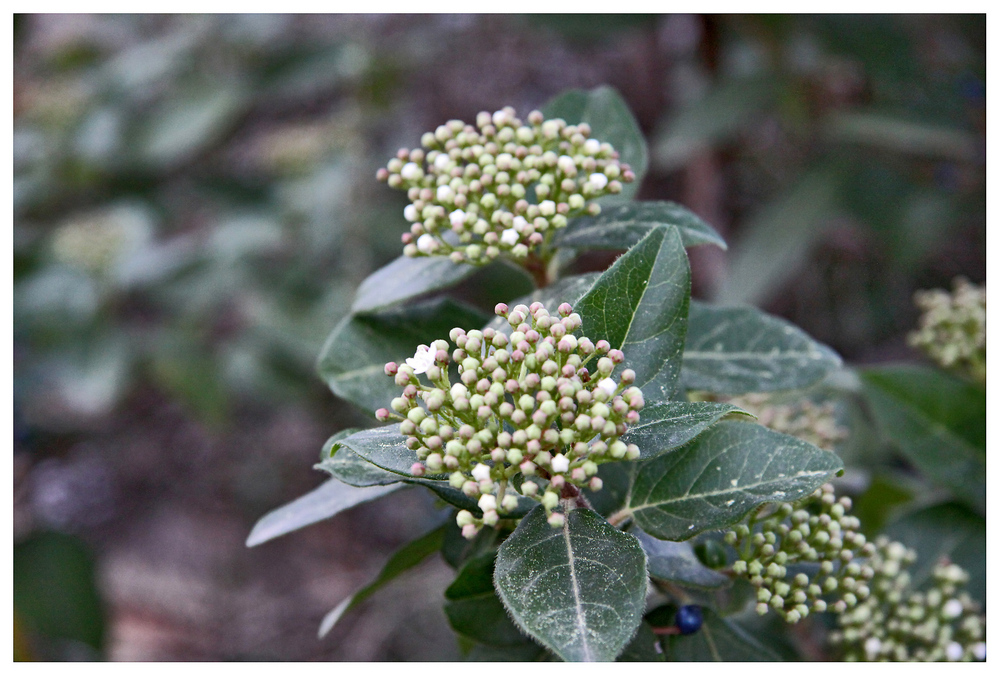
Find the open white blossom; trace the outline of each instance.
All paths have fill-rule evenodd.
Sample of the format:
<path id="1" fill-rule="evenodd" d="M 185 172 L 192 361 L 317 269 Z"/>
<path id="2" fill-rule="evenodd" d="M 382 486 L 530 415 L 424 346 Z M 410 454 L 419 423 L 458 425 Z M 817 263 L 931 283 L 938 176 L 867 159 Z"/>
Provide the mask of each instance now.
<path id="1" fill-rule="evenodd" d="M 560 453 L 555 456 L 551 459 L 551 467 L 553 472 L 561 473 L 568 472 L 570 463 L 569 459 L 564 455 Z"/>
<path id="2" fill-rule="evenodd" d="M 416 244 L 418 250 L 426 254 L 430 254 L 434 251 L 435 241 L 434 237 L 428 233 L 423 233 L 418 239 Z"/>
<path id="3" fill-rule="evenodd" d="M 599 381 L 598 386 L 610 395 L 614 395 L 617 390 L 617 384 L 613 379 L 609 377 Z"/>
<path id="4" fill-rule="evenodd" d="M 589 183 L 599 190 L 605 188 L 608 184 L 608 179 L 606 175 L 599 172 L 591 173 L 588 179 Z"/>
<path id="5" fill-rule="evenodd" d="M 427 345 L 419 345 L 413 358 L 406 358 L 406 364 L 412 368 L 415 374 L 421 374 L 426 372 L 430 366 L 434 365 L 434 354 Z"/>

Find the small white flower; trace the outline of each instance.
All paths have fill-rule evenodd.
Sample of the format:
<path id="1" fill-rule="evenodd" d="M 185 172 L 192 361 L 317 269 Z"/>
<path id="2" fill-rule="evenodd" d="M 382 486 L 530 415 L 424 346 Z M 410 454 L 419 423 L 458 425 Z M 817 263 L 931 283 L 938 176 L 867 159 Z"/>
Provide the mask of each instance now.
<path id="1" fill-rule="evenodd" d="M 957 661 L 962 658 L 964 651 L 962 646 L 957 642 L 953 641 L 948 643 L 945 649 L 946 656 L 949 661 Z"/>
<path id="2" fill-rule="evenodd" d="M 606 187 L 608 183 L 608 179 L 606 175 L 600 172 L 596 172 L 589 175 L 588 182 L 592 185 L 597 189 L 600 190 Z"/>
<path id="3" fill-rule="evenodd" d="M 478 481 L 482 481 L 490 479 L 490 467 L 482 463 L 478 463 L 473 469 L 471 473 L 474 478 Z"/>
<path id="4" fill-rule="evenodd" d="M 584 152 L 589 155 L 595 155 L 600 152 L 601 144 L 599 140 L 593 139 L 589 139 L 584 143 L 583 148 Z"/>
<path id="5" fill-rule="evenodd" d="M 956 599 L 951 599 L 946 602 L 942 608 L 942 618 L 951 619 L 959 616 L 962 614 L 963 608 L 962 603 Z"/>
<path id="6" fill-rule="evenodd" d="M 478 505 L 483 512 L 495 511 L 497 507 L 497 504 L 495 496 L 489 494 L 487 495 L 482 495 L 478 501 Z"/>
<path id="7" fill-rule="evenodd" d="M 446 171 L 449 168 L 451 163 L 451 159 L 447 153 L 441 153 L 436 157 L 434 161 L 434 168 L 440 172 Z"/>
<path id="8" fill-rule="evenodd" d="M 434 365 L 434 354 L 427 345 L 419 345 L 414 357 L 405 359 L 407 365 L 413 368 L 415 374 L 421 374 L 426 372 L 430 366 Z"/>
<path id="9" fill-rule="evenodd" d="M 513 220 L 513 229 L 518 233 L 522 233 L 528 225 L 528 221 L 522 216 L 516 216 Z"/>
<path id="10" fill-rule="evenodd" d="M 416 243 L 418 250 L 426 254 L 430 254 L 433 253 L 435 241 L 433 236 L 428 233 L 423 233 L 418 239 Z"/>
<path id="11" fill-rule="evenodd" d="M 873 661 L 878 656 L 881 649 L 881 641 L 876 637 L 869 637 L 864 644 L 864 649 L 868 660 Z"/>
<path id="12" fill-rule="evenodd" d="M 512 228 L 503 231 L 500 238 L 501 242 L 509 246 L 513 246 L 518 243 L 520 238 L 516 230 Z"/>
<path id="13" fill-rule="evenodd" d="M 558 454 L 551 459 L 551 468 L 553 472 L 558 473 L 568 472 L 570 463 L 568 458 L 562 454 Z"/>
<path id="14" fill-rule="evenodd" d="M 558 168 L 565 174 L 575 174 L 576 167 L 572 157 L 565 155 L 563 155 L 558 158 L 557 163 Z"/>
<path id="15" fill-rule="evenodd" d="M 451 187 L 447 185 L 442 185 L 437 188 L 436 194 L 438 202 L 446 202 L 450 201 L 454 197 L 454 193 Z"/>
<path id="16" fill-rule="evenodd" d="M 499 110 L 494 112 L 492 116 L 492 121 L 495 126 L 499 127 L 504 124 L 508 122 L 509 118 L 508 113 L 503 110 Z"/>
<path id="17" fill-rule="evenodd" d="M 466 214 L 462 209 L 456 209 L 449 214 L 450 223 L 454 226 L 463 224 L 465 220 Z"/>
<path id="18" fill-rule="evenodd" d="M 416 208 L 413 204 L 411 204 L 404 208 L 404 217 L 407 221 L 411 222 L 415 222 L 419 219 L 419 215 Z"/>
<path id="19" fill-rule="evenodd" d="M 617 384 L 611 377 L 600 380 L 597 386 L 606 392 L 610 395 L 614 395 L 617 389 Z"/>
<path id="20" fill-rule="evenodd" d="M 544 200 L 538 206 L 540 214 L 547 217 L 556 214 L 556 205 L 554 201 L 550 200 Z"/>
<path id="21" fill-rule="evenodd" d="M 415 180 L 421 178 L 423 172 L 417 164 L 413 162 L 408 162 L 401 168 L 400 175 L 407 180 Z"/>

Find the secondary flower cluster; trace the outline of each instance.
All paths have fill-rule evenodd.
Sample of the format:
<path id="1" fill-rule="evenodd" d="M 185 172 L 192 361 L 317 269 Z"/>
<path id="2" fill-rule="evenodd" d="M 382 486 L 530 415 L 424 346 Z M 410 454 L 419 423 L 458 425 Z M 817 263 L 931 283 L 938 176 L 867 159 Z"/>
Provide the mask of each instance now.
<path id="1" fill-rule="evenodd" d="M 566 226 L 569 218 L 586 213 L 596 215 L 601 208 L 591 200 L 622 191 L 622 185 L 636 178 L 628 165 L 619 162 L 617 151 L 608 143 L 591 138 L 589 124 L 570 125 L 561 119 L 545 120 L 541 112 L 532 110 L 525 124 L 517 118 L 515 109 L 507 107 L 493 113 L 479 112 L 475 126 L 454 119 L 421 137 L 422 148 L 400 150 L 376 176 L 393 188 L 406 190 L 411 203 L 404 210 L 404 217 L 412 224 L 409 232 L 402 235 L 405 256 L 447 255 L 455 262 L 485 263 L 505 252 L 516 258 L 525 258 L 530 248 L 547 240 L 555 230 Z"/>
<path id="2" fill-rule="evenodd" d="M 984 623 L 973 600 L 957 589 L 968 581 L 968 574 L 958 566 L 944 562 L 934 569 L 934 587 L 926 593 L 912 591 L 910 576 L 904 569 L 916 560 L 916 552 L 882 536 L 870 544 L 859 531 L 860 520 L 847 514 L 852 502 L 846 496 L 837 499 L 829 483 L 798 503 L 783 503 L 752 532 L 751 526 L 742 525 L 725 534 L 725 541 L 736 548 L 740 557 L 731 567 L 736 574 L 746 576 L 757 591 L 757 612 L 762 615 L 773 609 L 793 624 L 813 612 L 838 612 L 838 629 L 830 634 L 831 643 L 841 646 L 846 660 L 953 661 L 985 658 Z M 790 566 L 800 571 L 791 575 Z"/>
<path id="3" fill-rule="evenodd" d="M 772 394 L 752 393 L 727 399 L 728 403 L 734 404 L 756 416 L 758 423 L 779 432 L 797 437 L 826 450 L 833 450 L 837 444 L 847 438 L 847 429 L 837 424 L 834 402 L 817 403 L 805 397 L 793 402 L 781 403 L 775 402 Z"/>
<path id="4" fill-rule="evenodd" d="M 809 615 L 809 611 L 842 613 L 870 595 L 869 582 L 875 574 L 872 567 L 854 561 L 855 556 L 872 556 L 876 550 L 858 530 L 860 525 L 858 518 L 846 514 L 852 504 L 849 497 L 835 498 L 832 485 L 826 484 L 808 498 L 796 504 L 782 503 L 774 514 L 762 522 L 760 531 L 751 534 L 751 528 L 744 524 L 725 534 L 725 541 L 737 548 L 740 558 L 731 566 L 737 574 L 746 575 L 757 590 L 757 612 L 762 615 L 773 609 L 792 624 Z M 803 571 L 790 576 L 788 566 L 801 563 L 818 564 L 818 570 L 811 576 Z M 821 597 L 838 591 L 839 599 L 829 604 Z"/>
<path id="5" fill-rule="evenodd" d="M 382 408 L 375 413 L 380 420 L 401 419 L 400 430 L 418 459 L 410 471 L 415 475 L 448 473 L 451 486 L 478 500 L 481 519 L 464 509 L 456 517 L 466 537 L 472 538 L 483 525 L 495 525 L 503 512 L 511 512 L 519 503 L 514 491 L 543 503 L 554 528 L 563 524 L 564 515 L 552 511 L 563 497 L 572 496 L 579 488 L 600 489 L 602 482 L 596 475 L 599 463 L 639 457 L 639 448 L 619 439 L 638 418 L 645 401 L 631 369 L 622 370 L 617 383 L 612 374 L 625 355 L 605 342 L 575 336 L 583 321 L 567 302 L 559 306 L 557 317 L 536 301 L 530 307 L 497 305 L 496 314 L 506 319 L 512 331 L 452 329 L 449 338 L 420 346 L 414 356 L 401 365 L 389 362 L 384 369 L 404 391 L 390 403 L 394 413 Z M 451 384 L 448 369 L 455 365 L 460 382 Z M 417 374 L 424 374 L 430 385 L 423 384 Z"/>
<path id="6" fill-rule="evenodd" d="M 838 630 L 830 633 L 831 642 L 842 647 L 846 659 L 852 661 L 968 661 L 985 659 L 985 630 L 983 618 L 978 614 L 978 606 L 966 593 L 958 591 L 968 580 L 968 575 L 961 567 L 944 561 L 934 567 L 932 587 L 925 593 L 910 589 L 910 575 L 904 568 L 915 560 L 915 554 L 897 542 L 881 537 L 875 541 L 876 551 L 868 563 L 876 572 L 870 583 L 872 593 L 868 598 L 838 618 Z"/>
<path id="7" fill-rule="evenodd" d="M 908 343 L 922 350 L 933 360 L 944 368 L 954 370 L 980 382 L 985 382 L 986 372 L 986 287 L 971 284 L 966 278 L 955 278 L 953 294 L 940 289 L 918 291 L 914 296 L 914 302 L 923 311 L 918 330 L 910 334 Z"/>

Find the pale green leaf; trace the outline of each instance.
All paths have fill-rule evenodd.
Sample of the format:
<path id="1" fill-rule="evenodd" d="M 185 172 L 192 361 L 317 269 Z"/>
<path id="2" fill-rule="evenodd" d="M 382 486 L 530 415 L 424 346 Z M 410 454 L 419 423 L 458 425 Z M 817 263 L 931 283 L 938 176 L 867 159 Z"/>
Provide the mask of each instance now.
<path id="1" fill-rule="evenodd" d="M 446 257 L 413 257 L 401 256 L 368 276 L 359 287 L 351 311 L 356 314 L 372 313 L 431 292 L 451 287 L 475 273 L 480 268 L 469 264 L 456 264 Z"/>

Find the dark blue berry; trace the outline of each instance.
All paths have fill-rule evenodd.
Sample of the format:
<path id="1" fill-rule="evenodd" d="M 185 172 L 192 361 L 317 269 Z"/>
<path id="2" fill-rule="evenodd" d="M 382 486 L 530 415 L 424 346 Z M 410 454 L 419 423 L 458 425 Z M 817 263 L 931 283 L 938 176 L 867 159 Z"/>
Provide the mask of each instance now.
<path id="1" fill-rule="evenodd" d="M 675 619 L 675 626 L 679 629 L 681 634 L 688 635 L 696 632 L 701 628 L 703 621 L 703 615 L 701 607 L 697 605 L 685 605 L 678 610 Z"/>

